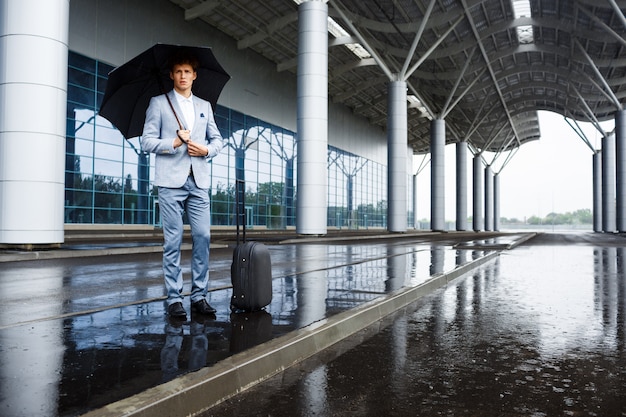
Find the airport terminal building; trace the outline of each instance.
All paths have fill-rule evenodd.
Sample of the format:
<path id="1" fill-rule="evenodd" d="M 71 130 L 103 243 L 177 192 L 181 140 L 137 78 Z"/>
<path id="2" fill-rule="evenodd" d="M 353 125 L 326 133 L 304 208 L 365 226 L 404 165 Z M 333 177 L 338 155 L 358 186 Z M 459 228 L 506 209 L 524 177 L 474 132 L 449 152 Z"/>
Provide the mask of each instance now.
<path id="1" fill-rule="evenodd" d="M 424 25 L 396 24 L 388 15 L 385 28 L 395 26 L 409 47 L 402 51 L 387 48 L 390 56 L 409 56 L 404 65 L 376 53 L 383 48 L 367 35 L 379 29 L 373 19 L 355 19 L 361 12 L 343 2 L 277 0 L 269 3 L 180 0 L 93 1 L 89 0 L 1 0 L 0 65 L 0 245 L 51 245 L 62 243 L 66 225 L 159 225 L 158 194 L 153 184 L 153 158 L 141 150 L 140 137 L 125 139 L 112 124 L 98 113 L 110 71 L 157 43 L 209 46 L 230 77 L 215 108 L 216 121 L 228 145 L 212 162 L 212 226 L 233 226 L 235 179 L 245 178 L 247 223 L 252 227 L 293 228 L 300 234 L 324 235 L 328 228 L 381 228 L 400 233 L 415 226 L 414 153 L 431 153 L 431 230 L 444 230 L 443 147 L 453 142 L 457 147 L 457 230 L 494 230 L 498 228 L 498 178 L 484 157 L 487 152 L 503 153 L 539 137 L 537 109 L 557 111 L 581 119 L 586 115 L 601 120 L 618 117 L 618 130 L 606 146 L 617 147 L 617 157 L 603 160 L 606 172 L 598 168 L 598 201 L 617 201 L 617 213 L 606 204 L 595 209 L 606 220 L 617 217 L 618 226 L 609 222 L 602 230 L 622 229 L 623 193 L 620 167 L 624 157 L 620 84 L 613 83 L 604 94 L 564 86 L 557 78 L 565 75 L 558 66 L 520 93 L 533 96 L 532 104 L 505 85 L 493 92 L 481 80 L 500 77 L 493 64 L 485 68 L 470 66 L 490 47 L 450 38 L 476 31 L 477 23 L 468 11 L 481 3 L 451 7 L 449 13 L 434 1 L 422 12 Z M 447 92 L 425 86 L 423 96 L 412 77 L 450 83 L 454 88 Z M 253 26 L 256 15 L 258 32 L 238 39 L 228 35 L 228 27 Z M 594 97 L 598 103 L 566 110 L 567 96 Z M 621 79 L 624 65 L 619 51 L 606 78 Z M 385 94 L 358 97 L 368 105 L 350 104 L 360 89 L 382 88 Z M 379 76 L 361 73 L 362 82 L 344 86 L 345 74 L 373 71 L 378 68 Z M 624 27 L 594 38 L 612 47 L 606 39 L 624 32 Z M 609 4 L 601 18 L 619 28 Z M 467 165 L 473 155 L 473 187 L 468 191 Z M 452 50 L 466 58 L 441 68 L 442 59 L 453 60 Z M 518 54 L 532 55 L 519 49 L 522 37 L 513 53 L 518 68 L 523 68 Z M 520 70 L 503 75 L 529 83 Z M 601 67 L 603 61 L 587 51 L 587 57 Z M 601 79 L 579 83 L 603 87 Z M 336 53 L 353 64 L 339 65 Z M 616 55 L 614 49 L 606 48 L 597 54 Z M 468 213 L 468 193 L 472 197 L 473 213 Z M 270 53 L 286 55 L 279 64 Z M 534 87 L 549 92 L 539 99 Z M 361 46 L 369 46 L 365 57 L 359 57 Z M 502 21 L 511 21 L 512 15 L 502 12 Z M 411 55 L 430 45 L 421 57 Z M 297 31 L 297 36 L 285 36 L 286 30 Z M 579 46 L 584 50 L 593 51 L 594 45 Z M 467 225 L 468 214 L 473 216 L 473 225 Z M 234 18 L 239 7 L 241 22 Z"/>
<path id="2" fill-rule="evenodd" d="M 293 71 L 278 72 L 273 64 L 253 51 L 238 49 L 235 41 L 200 20 L 185 21 L 182 9 L 169 1 L 55 1 L 4 1 L 5 27 L 3 50 L 4 84 L 0 85 L 4 97 L 0 133 L 2 140 L 2 211 L 0 241 L 5 244 L 62 242 L 64 224 L 98 224 L 159 225 L 158 196 L 152 184 L 154 160 L 142 151 L 139 138 L 125 139 L 109 122 L 98 114 L 109 71 L 156 43 L 210 46 L 216 57 L 231 77 L 219 99 L 215 114 L 217 124 L 228 145 L 212 162 L 212 225 L 234 225 L 234 187 L 237 167 L 245 169 L 247 221 L 249 225 L 273 228 L 295 227 L 299 160 L 304 148 L 297 143 L 297 78 Z M 326 227 L 386 227 L 387 203 L 387 134 L 343 106 L 330 103 L 327 110 L 328 118 L 310 121 L 313 139 L 307 151 L 318 154 L 317 160 L 304 161 L 313 171 L 308 180 L 312 189 L 310 214 L 303 214 L 302 233 L 324 234 Z M 403 157 L 409 165 L 412 151 L 405 145 Z M 403 169 L 407 176 L 411 171 L 408 165 Z M 412 220 L 406 215 L 405 226 Z"/>

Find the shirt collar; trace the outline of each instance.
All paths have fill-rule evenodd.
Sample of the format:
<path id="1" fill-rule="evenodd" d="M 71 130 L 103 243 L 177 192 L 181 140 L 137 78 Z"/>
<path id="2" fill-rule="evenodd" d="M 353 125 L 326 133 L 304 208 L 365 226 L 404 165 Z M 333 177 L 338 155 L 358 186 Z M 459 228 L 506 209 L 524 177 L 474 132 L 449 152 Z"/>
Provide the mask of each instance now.
<path id="1" fill-rule="evenodd" d="M 187 98 L 178 93 L 175 89 L 174 92 L 178 102 L 182 103 L 183 102 L 192 102 L 193 97 L 193 93 Z"/>

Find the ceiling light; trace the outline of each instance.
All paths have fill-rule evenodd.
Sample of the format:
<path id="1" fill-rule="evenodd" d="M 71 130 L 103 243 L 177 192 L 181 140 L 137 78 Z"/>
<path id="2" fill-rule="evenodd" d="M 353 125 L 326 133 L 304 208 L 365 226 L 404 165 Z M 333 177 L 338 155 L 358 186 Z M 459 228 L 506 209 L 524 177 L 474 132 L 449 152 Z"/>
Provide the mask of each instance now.
<path id="1" fill-rule="evenodd" d="M 512 0 L 513 9 L 514 13 L 514 18 L 518 19 L 522 17 L 531 17 L 531 11 L 530 4 L 529 0 Z M 516 28 L 519 44 L 529 44 L 534 43 L 534 36 L 533 29 L 532 25 L 521 25 Z"/>
<path id="2" fill-rule="evenodd" d="M 350 36 L 348 32 L 339 25 L 335 20 L 328 16 L 328 32 L 336 38 L 346 37 Z M 347 48 L 356 56 L 360 59 L 364 59 L 371 58 L 371 56 L 367 50 L 359 43 L 352 43 L 344 45 Z M 300 5 L 305 0 L 293 0 L 296 4 Z"/>

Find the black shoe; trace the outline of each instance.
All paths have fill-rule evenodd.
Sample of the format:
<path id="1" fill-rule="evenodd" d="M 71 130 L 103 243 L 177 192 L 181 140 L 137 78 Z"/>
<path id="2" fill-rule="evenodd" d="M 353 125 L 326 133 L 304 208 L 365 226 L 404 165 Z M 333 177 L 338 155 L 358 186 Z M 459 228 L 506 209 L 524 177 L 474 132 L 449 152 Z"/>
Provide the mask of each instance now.
<path id="1" fill-rule="evenodd" d="M 193 312 L 198 312 L 196 313 L 207 315 L 211 315 L 216 313 L 216 309 L 215 309 L 209 305 L 207 301 L 204 298 L 200 300 L 192 303 L 191 308 Z"/>
<path id="2" fill-rule="evenodd" d="M 184 308 L 183 307 L 181 302 L 177 302 L 170 304 L 167 309 L 167 314 L 173 318 L 182 319 L 186 319 L 186 312 Z"/>

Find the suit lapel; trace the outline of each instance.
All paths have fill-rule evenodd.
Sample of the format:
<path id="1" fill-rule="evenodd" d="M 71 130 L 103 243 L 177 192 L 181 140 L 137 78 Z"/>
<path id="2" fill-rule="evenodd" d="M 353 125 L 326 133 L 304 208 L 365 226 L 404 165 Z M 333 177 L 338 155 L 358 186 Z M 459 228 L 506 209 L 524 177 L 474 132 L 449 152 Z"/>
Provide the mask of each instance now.
<path id="1" fill-rule="evenodd" d="M 194 94 L 193 99 L 193 106 L 195 118 L 194 123 L 194 125 L 192 129 L 192 135 L 196 132 L 200 132 L 200 129 L 197 128 L 201 122 L 200 118 L 201 110 L 201 104 L 199 100 L 198 101 Z"/>

